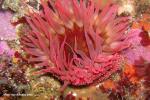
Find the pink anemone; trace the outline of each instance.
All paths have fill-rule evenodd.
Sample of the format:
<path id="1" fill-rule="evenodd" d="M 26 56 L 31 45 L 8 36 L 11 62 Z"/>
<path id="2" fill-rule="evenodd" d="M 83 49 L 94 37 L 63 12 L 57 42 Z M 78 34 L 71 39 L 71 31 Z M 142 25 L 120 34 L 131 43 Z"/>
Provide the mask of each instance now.
<path id="1" fill-rule="evenodd" d="M 42 10 L 38 13 L 33 12 L 26 18 L 28 23 L 31 28 L 31 31 L 21 38 L 21 42 L 23 46 L 23 48 L 27 53 L 31 55 L 29 61 L 39 66 L 44 67 L 40 71 L 40 73 L 50 73 L 65 83 L 62 88 L 62 91 L 67 85 L 71 84 L 76 86 L 81 85 L 85 85 L 90 84 L 97 80 L 102 81 L 108 78 L 115 72 L 120 69 L 123 61 L 130 61 L 130 55 L 132 54 L 131 49 L 133 49 L 135 44 L 137 44 L 132 41 L 140 41 L 140 37 L 138 37 L 141 31 L 142 30 L 132 30 L 129 32 L 127 31 L 129 27 L 129 22 L 131 18 L 127 16 L 123 17 L 117 15 L 118 5 L 111 3 L 113 2 L 108 2 L 105 7 L 102 8 L 97 6 L 94 1 L 74 0 L 56 0 L 54 3 L 50 0 L 47 1 L 41 0 Z M 134 63 L 134 59 L 133 59 L 132 63 Z"/>

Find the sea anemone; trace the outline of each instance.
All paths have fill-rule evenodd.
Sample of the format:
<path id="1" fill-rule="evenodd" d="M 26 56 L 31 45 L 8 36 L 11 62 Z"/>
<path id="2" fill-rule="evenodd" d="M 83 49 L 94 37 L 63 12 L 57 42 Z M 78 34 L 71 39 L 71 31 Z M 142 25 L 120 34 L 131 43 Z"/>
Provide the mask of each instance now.
<path id="1" fill-rule="evenodd" d="M 27 21 L 31 29 L 27 34 L 20 39 L 22 45 L 24 50 L 30 55 L 29 62 L 30 62 L 42 67 L 39 73 L 49 73 L 53 75 L 59 79 L 64 82 L 62 90 L 69 84 L 77 86 L 82 85 L 87 85 L 92 83 L 97 80 L 102 81 L 107 78 L 108 78 L 115 72 L 121 68 L 122 62 L 126 61 L 130 61 L 132 59 L 131 63 L 135 63 L 135 58 L 130 58 L 131 52 L 135 45 L 140 45 L 140 39 L 139 35 L 141 31 L 135 29 L 128 32 L 129 24 L 131 17 L 126 16 L 122 17 L 117 15 L 118 5 L 114 4 L 109 0 L 105 6 L 106 7 L 100 7 L 95 4 L 93 0 L 56 0 L 54 3 L 50 0 L 47 1 L 41 0 L 42 10 L 38 12 L 31 12 L 26 18 Z"/>

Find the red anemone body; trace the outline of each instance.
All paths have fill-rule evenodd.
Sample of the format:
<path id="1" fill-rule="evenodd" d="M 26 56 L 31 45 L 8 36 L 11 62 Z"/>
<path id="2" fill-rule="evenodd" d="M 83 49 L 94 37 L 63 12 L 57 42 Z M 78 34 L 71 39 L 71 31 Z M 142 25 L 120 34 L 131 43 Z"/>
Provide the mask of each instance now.
<path id="1" fill-rule="evenodd" d="M 122 62 L 129 56 L 126 56 L 126 50 L 132 46 L 133 36 L 137 36 L 142 31 L 138 30 L 132 30 L 126 35 L 129 24 L 130 17 L 121 17 L 117 16 L 117 12 L 118 6 L 109 2 L 102 8 L 95 5 L 93 1 L 73 0 L 56 0 L 54 3 L 50 0 L 47 2 L 40 0 L 43 8 L 39 13 L 32 12 L 28 17 L 26 17 L 27 21 L 31 28 L 31 30 L 29 33 L 22 37 L 21 41 L 23 48 L 27 53 L 31 55 L 30 62 L 34 63 L 39 66 L 45 66 L 39 71 L 42 73 L 50 73 L 64 82 L 64 87 L 69 84 L 76 85 L 85 85 L 90 84 L 97 80 L 101 81 L 107 78 L 116 71 L 120 69 Z"/>

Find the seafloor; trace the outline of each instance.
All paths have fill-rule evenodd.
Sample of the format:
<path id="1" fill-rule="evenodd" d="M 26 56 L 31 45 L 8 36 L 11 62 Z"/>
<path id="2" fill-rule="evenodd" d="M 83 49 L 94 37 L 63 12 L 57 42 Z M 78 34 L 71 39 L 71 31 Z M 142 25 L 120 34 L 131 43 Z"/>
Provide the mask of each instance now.
<path id="1" fill-rule="evenodd" d="M 150 0 L 115 0 L 111 2 L 118 4 L 119 6 L 117 10 L 117 16 L 128 16 L 133 17 L 129 25 L 129 30 L 135 29 L 139 29 L 143 31 L 142 35 L 144 38 L 143 47 L 149 48 L 149 53 L 146 54 L 148 60 L 141 64 L 136 63 L 134 64 L 124 64 L 119 71 L 117 71 L 111 75 L 106 79 L 100 82 L 94 82 L 90 85 L 78 86 L 68 85 L 64 91 L 60 93 L 60 89 L 62 86 L 63 81 L 59 80 L 55 75 L 48 74 L 42 75 L 36 73 L 39 69 L 33 64 L 27 61 L 30 57 L 25 50 L 22 49 L 23 47 L 22 43 L 20 42 L 22 37 L 31 29 L 24 17 L 28 17 L 32 11 L 38 13 L 42 8 L 40 0 L 0 0 L 0 100 L 150 100 L 150 62 L 147 61 L 150 60 Z M 98 4 L 99 1 L 103 2 L 104 7 L 110 0 L 91 0 Z M 60 0 L 50 0 L 52 4 L 56 1 L 62 1 Z M 141 52 L 137 52 L 138 56 L 139 56 Z M 81 0 L 75 0 L 78 2 L 83 1 Z M 61 0 L 66 2 L 70 0 Z M 52 9 L 51 5 L 48 9 Z M 82 0 L 87 2 L 88 0 Z M 145 60 L 141 58 L 141 61 Z"/>

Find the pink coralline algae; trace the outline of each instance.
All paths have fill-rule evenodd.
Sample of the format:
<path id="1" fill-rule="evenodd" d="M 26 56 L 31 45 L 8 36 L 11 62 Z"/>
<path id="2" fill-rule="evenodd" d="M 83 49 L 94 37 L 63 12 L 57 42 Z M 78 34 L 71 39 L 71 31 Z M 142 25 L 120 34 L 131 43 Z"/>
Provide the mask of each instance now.
<path id="1" fill-rule="evenodd" d="M 16 34 L 15 29 L 15 25 L 14 27 L 11 23 L 11 19 L 13 15 L 11 12 L 7 11 L 2 11 L 1 9 L 0 14 L 0 40 L 12 40 L 16 39 L 16 35 L 15 32 Z"/>
<path id="2" fill-rule="evenodd" d="M 0 56 L 4 54 L 6 54 L 8 56 L 13 56 L 14 52 L 8 45 L 6 41 L 0 41 Z"/>
<path id="3" fill-rule="evenodd" d="M 9 47 L 6 41 L 0 41 L 0 72 L 5 66 L 5 64 L 4 66 L 1 58 L 4 58 L 4 56 L 10 57 L 11 58 L 14 54 L 14 50 Z"/>
<path id="4" fill-rule="evenodd" d="M 145 45 L 144 46 L 143 41 L 145 41 L 145 37 L 141 36 L 141 34 L 149 34 L 145 32 L 146 33 L 142 32 L 138 32 L 141 30 L 135 30 L 137 31 L 131 30 L 128 34 L 127 38 L 123 41 L 129 42 L 127 43 L 131 45 L 130 46 L 121 52 L 123 56 L 127 58 L 128 62 L 128 63 L 136 65 L 143 64 L 145 62 L 149 63 L 150 61 L 150 43 L 147 43 L 147 45 Z M 147 36 L 146 38 L 148 39 L 149 37 Z"/>
<path id="5" fill-rule="evenodd" d="M 122 62 L 127 61 L 129 62 L 132 59 L 131 63 L 135 63 L 135 61 L 143 57 L 143 59 L 149 61 L 149 55 L 144 56 L 143 52 L 148 50 L 140 44 L 141 38 L 139 35 L 142 31 L 138 29 L 129 30 L 129 22 L 131 18 L 127 16 L 122 17 L 117 15 L 118 5 L 108 2 L 104 8 L 95 5 L 93 1 L 73 0 L 56 0 L 54 3 L 50 0 L 47 2 L 41 0 L 42 9 L 39 13 L 31 12 L 29 16 L 26 19 L 31 28 L 31 31 L 21 38 L 21 43 L 24 49 L 30 56 L 29 62 L 34 63 L 39 66 L 44 67 L 38 73 L 50 73 L 59 79 L 64 82 L 62 90 L 69 84 L 77 86 L 82 85 L 87 85 L 92 83 L 97 80 L 102 81 L 107 78 L 108 78 L 115 72 L 121 68 Z M 137 55 L 138 50 L 143 50 L 142 53 Z M 130 56 L 139 56 L 134 59 Z M 136 48 L 137 52 L 132 51 Z"/>

